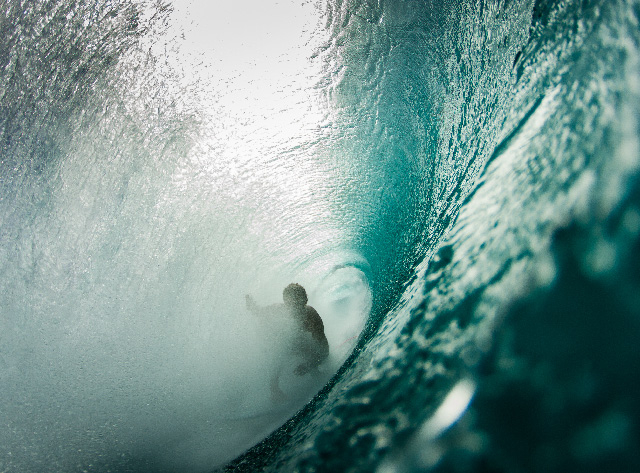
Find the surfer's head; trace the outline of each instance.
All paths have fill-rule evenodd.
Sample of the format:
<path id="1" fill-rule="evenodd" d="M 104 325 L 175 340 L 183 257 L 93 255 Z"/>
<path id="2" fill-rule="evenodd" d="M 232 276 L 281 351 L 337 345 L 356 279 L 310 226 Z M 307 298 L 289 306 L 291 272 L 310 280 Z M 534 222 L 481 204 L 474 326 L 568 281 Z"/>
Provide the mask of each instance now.
<path id="1" fill-rule="evenodd" d="M 285 288 L 283 292 L 283 300 L 286 306 L 291 307 L 303 307 L 307 304 L 308 298 L 305 290 L 300 284 L 292 283 Z"/>

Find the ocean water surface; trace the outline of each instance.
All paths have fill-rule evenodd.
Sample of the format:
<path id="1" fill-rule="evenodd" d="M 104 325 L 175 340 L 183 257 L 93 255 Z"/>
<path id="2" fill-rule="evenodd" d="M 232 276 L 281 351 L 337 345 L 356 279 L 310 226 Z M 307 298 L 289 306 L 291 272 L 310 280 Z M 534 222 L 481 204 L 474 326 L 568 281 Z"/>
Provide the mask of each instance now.
<path id="1" fill-rule="evenodd" d="M 93 0 L 24 2 L 9 0 L 0 10 L 0 472 L 189 472 L 633 471 L 640 467 L 635 447 L 640 440 L 640 351 L 640 239 L 639 134 L 640 102 L 640 4 L 636 1 L 485 1 L 351 0 L 258 2 Z M 283 287 L 294 281 L 303 285 L 324 323 L 331 354 L 318 373 L 296 376 L 289 348 L 296 333 L 287 317 L 260 318 L 246 308 L 247 294 L 263 306 L 280 302 Z M 269 388 L 276 376 L 285 396 L 275 400 Z"/>

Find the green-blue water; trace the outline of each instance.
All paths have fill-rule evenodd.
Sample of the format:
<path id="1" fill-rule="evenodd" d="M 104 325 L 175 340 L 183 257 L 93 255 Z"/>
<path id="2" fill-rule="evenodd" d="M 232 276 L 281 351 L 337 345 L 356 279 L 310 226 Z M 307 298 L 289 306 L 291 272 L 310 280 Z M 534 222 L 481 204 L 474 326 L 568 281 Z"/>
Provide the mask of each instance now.
<path id="1" fill-rule="evenodd" d="M 4 3 L 0 25 L 0 392 L 0 471 L 365 471 L 632 471 L 638 468 L 639 412 L 639 232 L 640 4 L 632 1 L 483 2 L 345 1 L 315 3 L 279 2 L 233 8 L 215 3 L 162 5 L 123 1 Z M 270 375 L 286 364 L 287 322 L 261 324 L 246 314 L 245 293 L 271 304 L 292 279 L 304 284 L 324 320 L 333 355 L 320 379 L 282 377 L 290 400 L 278 405 L 267 396 Z"/>

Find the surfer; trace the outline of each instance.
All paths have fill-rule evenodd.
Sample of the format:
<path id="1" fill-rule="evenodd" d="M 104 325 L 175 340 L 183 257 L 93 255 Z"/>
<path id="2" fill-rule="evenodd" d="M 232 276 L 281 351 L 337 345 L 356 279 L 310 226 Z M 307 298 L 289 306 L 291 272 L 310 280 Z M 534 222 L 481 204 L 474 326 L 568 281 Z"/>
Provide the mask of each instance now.
<path id="1" fill-rule="evenodd" d="M 248 310 L 257 315 L 268 315 L 276 312 L 285 313 L 294 319 L 296 326 L 296 332 L 291 346 L 293 354 L 302 359 L 293 372 L 300 377 L 306 374 L 319 374 L 318 367 L 325 361 L 329 354 L 329 344 L 324 332 L 324 327 L 321 317 L 315 309 L 307 304 L 308 298 L 304 286 L 294 283 L 288 285 L 283 292 L 283 304 L 277 304 L 266 307 L 260 307 L 250 295 L 246 295 L 246 303 Z M 271 381 L 271 390 L 274 398 L 280 398 L 284 396 L 278 385 L 278 374 Z"/>

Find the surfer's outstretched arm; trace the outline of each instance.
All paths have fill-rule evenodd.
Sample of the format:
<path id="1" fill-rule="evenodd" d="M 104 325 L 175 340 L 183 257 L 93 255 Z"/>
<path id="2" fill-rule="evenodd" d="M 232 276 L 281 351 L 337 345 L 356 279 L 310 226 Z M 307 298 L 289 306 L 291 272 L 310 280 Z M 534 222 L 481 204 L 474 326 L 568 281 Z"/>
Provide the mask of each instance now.
<path id="1" fill-rule="evenodd" d="M 252 312 L 257 314 L 259 312 L 259 308 L 255 301 L 251 295 L 246 295 L 245 297 L 247 309 Z"/>

